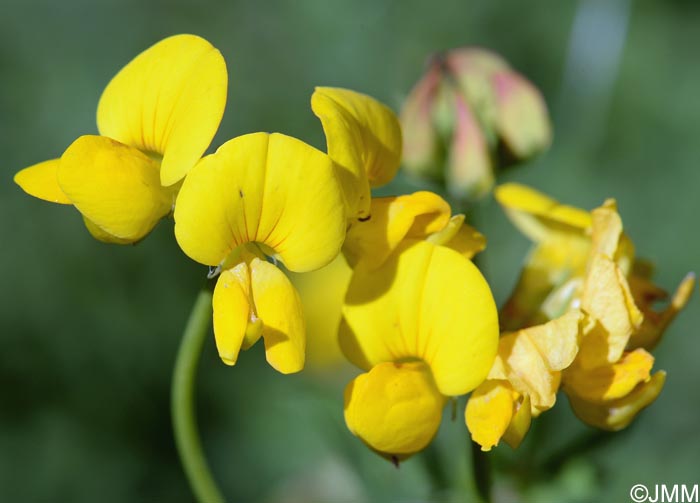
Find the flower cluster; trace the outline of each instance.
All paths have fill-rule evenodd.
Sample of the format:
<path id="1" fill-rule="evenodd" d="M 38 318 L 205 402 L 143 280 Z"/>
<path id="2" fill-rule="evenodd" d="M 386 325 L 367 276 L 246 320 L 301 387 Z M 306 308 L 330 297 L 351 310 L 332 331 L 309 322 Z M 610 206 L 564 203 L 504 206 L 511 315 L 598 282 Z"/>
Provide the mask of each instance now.
<path id="1" fill-rule="evenodd" d="M 437 89 L 456 112 L 453 156 L 449 162 L 451 184 L 458 192 L 484 193 L 493 183 L 486 137 L 499 137 L 517 157 L 529 157 L 549 143 L 549 125 L 539 93 L 498 58 L 482 51 L 452 53 L 438 63 L 418 86 L 403 118 L 409 143 L 404 150 L 400 122 L 389 108 L 368 96 L 346 89 L 318 87 L 311 97 L 311 110 L 320 120 L 327 141 L 326 153 L 286 134 L 254 132 L 226 141 L 213 154 L 204 155 L 222 119 L 227 95 L 227 69 L 220 52 L 198 36 L 180 35 L 164 39 L 135 58 L 112 79 L 98 103 L 98 135 L 80 136 L 60 157 L 21 170 L 14 179 L 27 193 L 42 199 L 76 207 L 93 237 L 106 242 L 123 244 L 141 241 L 162 218 L 173 215 L 175 238 L 183 252 L 218 276 L 213 295 L 213 324 L 218 353 L 225 364 L 234 365 L 240 353 L 263 338 L 268 363 L 281 373 L 299 372 L 305 364 L 306 326 L 303 299 L 286 274 L 319 271 L 326 282 L 317 283 L 332 321 L 325 327 L 349 361 L 364 371 L 345 387 L 345 418 L 349 430 L 375 451 L 396 462 L 424 449 L 437 434 L 446 400 L 473 392 L 466 405 L 465 420 L 474 440 L 486 451 L 503 440 L 516 447 L 528 430 L 532 418 L 554 406 L 558 389 L 564 389 L 576 414 L 590 425 L 613 430 L 624 427 L 661 392 L 665 373 L 651 373 L 654 359 L 650 352 L 693 291 L 694 277 L 684 279 L 665 311 L 653 309 L 665 293 L 651 282 L 649 265 L 636 258 L 612 199 L 591 212 L 562 205 L 531 189 L 514 184 L 497 187 L 496 196 L 518 228 L 536 243 L 513 293 L 499 313 L 487 282 L 471 259 L 485 248 L 487 240 L 439 195 L 423 191 L 401 196 L 373 198 L 370 189 L 389 183 L 397 173 L 405 149 L 408 166 L 431 154 L 434 144 L 416 144 L 416 137 L 428 141 L 435 136 L 433 118 Z"/>
<path id="2" fill-rule="evenodd" d="M 667 326 L 685 305 L 694 287 L 695 277 L 691 273 L 683 279 L 666 308 L 659 312 L 653 305 L 666 297 L 665 292 L 651 282 L 648 262 L 635 258 L 634 245 L 625 233 L 613 199 L 590 212 L 561 204 L 534 190 L 514 183 L 497 187 L 496 197 L 517 227 L 536 243 L 529 256 L 513 293 L 501 310 L 501 326 L 507 330 L 500 339 L 498 355 L 486 381 L 473 393 L 467 406 L 466 421 L 474 439 L 487 451 L 502 439 L 514 447 L 518 446 L 529 428 L 530 420 L 553 406 L 560 386 L 567 395 L 574 411 L 581 420 L 598 428 L 615 431 L 626 427 L 639 411 L 654 401 L 663 387 L 666 372 L 651 373 L 654 359 L 650 352 L 660 340 Z"/>

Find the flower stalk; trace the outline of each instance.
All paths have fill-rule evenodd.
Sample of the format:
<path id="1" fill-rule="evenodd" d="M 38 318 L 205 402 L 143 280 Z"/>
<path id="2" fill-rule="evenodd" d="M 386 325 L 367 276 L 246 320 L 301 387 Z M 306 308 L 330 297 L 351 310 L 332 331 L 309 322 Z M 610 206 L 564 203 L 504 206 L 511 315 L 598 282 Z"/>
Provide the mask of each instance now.
<path id="1" fill-rule="evenodd" d="M 172 379 L 171 398 L 171 412 L 176 445 L 187 479 L 196 498 L 200 503 L 223 503 L 224 499 L 213 477 L 203 452 L 198 432 L 194 406 L 195 379 L 204 341 L 209 332 L 212 304 L 212 292 L 202 289 L 196 300 L 185 328 L 177 355 Z"/>

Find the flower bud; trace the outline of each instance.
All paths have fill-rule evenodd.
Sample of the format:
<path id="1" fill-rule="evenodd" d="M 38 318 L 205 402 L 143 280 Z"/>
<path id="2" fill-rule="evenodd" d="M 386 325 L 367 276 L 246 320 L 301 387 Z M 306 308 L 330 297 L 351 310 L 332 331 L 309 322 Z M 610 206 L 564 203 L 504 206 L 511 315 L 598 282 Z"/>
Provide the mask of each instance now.
<path id="1" fill-rule="evenodd" d="M 546 106 L 540 93 L 531 83 L 515 71 L 499 56 L 486 50 L 477 48 L 460 48 L 433 57 L 424 76 L 418 82 L 405 101 L 401 116 L 404 139 L 404 158 L 406 169 L 413 174 L 445 183 L 449 192 L 455 197 L 468 200 L 475 200 L 487 194 L 493 187 L 496 169 L 534 157 L 546 149 L 551 141 L 551 128 Z"/>

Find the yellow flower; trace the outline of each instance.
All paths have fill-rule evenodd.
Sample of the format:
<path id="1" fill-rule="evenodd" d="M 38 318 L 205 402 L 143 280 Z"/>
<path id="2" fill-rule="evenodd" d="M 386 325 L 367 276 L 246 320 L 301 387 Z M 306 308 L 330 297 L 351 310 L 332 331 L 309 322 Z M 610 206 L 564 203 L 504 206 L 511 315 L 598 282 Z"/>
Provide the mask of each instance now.
<path id="1" fill-rule="evenodd" d="M 397 117 L 389 108 L 369 96 L 346 89 L 323 87 L 317 87 L 311 98 L 311 105 L 314 113 L 321 121 L 326 138 L 328 154 L 336 164 L 344 195 L 348 218 L 365 217 L 369 214 L 370 198 L 370 188 L 382 186 L 392 180 L 400 165 L 402 146 L 401 130 Z"/>
<path id="2" fill-rule="evenodd" d="M 278 260 L 291 271 L 306 272 L 325 266 L 338 254 L 345 235 L 346 216 L 341 192 L 331 159 L 321 152 L 296 139 L 280 134 L 255 133 L 235 138 L 222 145 L 214 154 L 204 157 L 192 170 L 183 183 L 175 210 L 175 235 L 180 246 L 189 257 L 203 264 L 216 267 L 223 271 L 216 284 L 213 300 L 215 338 L 220 356 L 226 364 L 235 365 L 240 348 L 247 349 L 262 336 L 265 343 L 267 360 L 278 371 L 286 373 L 300 371 L 304 363 L 305 330 L 301 304 L 297 292 L 282 271 L 266 260 L 265 256 Z"/>
<path id="3" fill-rule="evenodd" d="M 136 57 L 113 78 L 104 91 L 98 104 L 97 123 L 100 136 L 82 136 L 70 145 L 60 158 L 43 162 L 16 173 L 15 182 L 30 195 L 55 203 L 74 205 L 82 215 L 88 229 L 95 238 L 106 242 L 132 243 L 141 239 L 151 231 L 158 221 L 172 211 L 180 181 L 202 156 L 216 132 L 224 111 L 227 91 L 227 73 L 225 63 L 219 51 L 202 38 L 192 35 L 176 35 L 160 41 Z"/>
<path id="4" fill-rule="evenodd" d="M 574 308 L 580 308 L 584 317 L 580 325 L 578 351 L 570 366 L 562 369 L 562 385 L 576 414 L 584 421 L 599 428 L 615 430 L 626 427 L 639 411 L 654 400 L 663 387 L 665 372 L 652 373 L 653 358 L 649 352 L 658 342 L 667 326 L 686 303 L 694 286 L 694 275 L 690 274 L 681 283 L 668 307 L 659 313 L 652 304 L 666 295 L 649 281 L 649 268 L 634 258 L 634 246 L 625 234 L 614 200 L 609 200 L 591 213 L 561 204 L 529 188 L 514 184 L 508 184 L 497 188 L 496 196 L 516 225 L 536 243 L 514 292 L 501 313 L 502 325 L 518 328 L 550 320 Z"/>
<path id="5" fill-rule="evenodd" d="M 478 270 L 462 251 L 470 256 L 483 247 L 483 235 L 469 252 L 462 246 L 473 233 L 460 233 L 463 216 L 449 218 L 449 205 L 433 194 L 420 192 L 412 195 L 373 200 L 371 219 L 351 228 L 344 252 L 351 255 L 355 264 L 343 307 L 339 338 L 342 351 L 352 363 L 367 371 L 349 384 L 345 394 L 345 418 L 349 429 L 375 451 L 396 461 L 412 455 L 425 447 L 436 433 L 447 397 L 462 395 L 477 387 L 487 375 L 497 351 L 498 327 L 496 307 L 488 285 Z"/>
<path id="6" fill-rule="evenodd" d="M 424 239 L 435 244 L 448 246 L 469 259 L 486 247 L 485 237 L 464 222 L 464 215 L 450 216 L 451 209 L 447 202 L 435 194 L 422 191 L 410 195 L 376 198 L 371 199 L 370 218 L 355 222 L 350 226 L 343 248 L 343 254 L 327 266 L 309 274 L 293 275 L 293 281 L 300 292 L 307 322 L 309 363 L 328 368 L 337 366 L 343 358 L 338 346 L 337 336 L 341 318 L 341 309 L 354 269 L 362 268 L 372 270 L 384 263 L 387 259 L 405 239 Z"/>
<path id="7" fill-rule="evenodd" d="M 472 394 L 466 406 L 465 421 L 473 439 L 486 451 L 497 445 L 502 437 L 512 448 L 517 448 L 529 429 L 531 419 L 554 406 L 561 379 L 562 371 L 571 365 L 579 350 L 580 326 L 583 316 L 579 310 L 573 310 L 558 318 L 546 323 L 503 335 L 499 342 L 498 354 L 486 380 Z"/>
<path id="8" fill-rule="evenodd" d="M 681 284 L 670 306 L 661 313 L 654 311 L 649 301 L 639 297 L 639 308 L 620 263 L 629 247 L 623 247 L 622 223 L 612 200 L 592 212 L 591 251 L 579 303 L 589 319 L 584 327 L 578 355 L 571 366 L 563 373 L 563 387 L 577 416 L 585 422 L 602 429 L 618 430 L 627 426 L 640 410 L 652 403 L 661 391 L 665 380 L 665 372 L 650 373 L 655 359 L 647 350 L 652 348 L 677 312 L 685 305 L 693 288 L 695 278 L 690 274 Z M 645 324 L 645 311 L 648 317 Z"/>

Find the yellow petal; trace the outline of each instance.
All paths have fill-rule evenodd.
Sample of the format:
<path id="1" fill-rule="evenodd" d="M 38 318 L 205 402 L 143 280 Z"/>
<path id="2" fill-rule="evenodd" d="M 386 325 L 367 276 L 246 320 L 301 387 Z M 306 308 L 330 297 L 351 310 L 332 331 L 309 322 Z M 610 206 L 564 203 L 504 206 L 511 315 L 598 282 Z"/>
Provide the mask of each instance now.
<path id="1" fill-rule="evenodd" d="M 409 358 L 423 359 L 430 366 L 438 388 L 442 394 L 451 396 L 464 394 L 479 385 L 487 375 L 495 357 L 498 341 L 498 325 L 495 304 L 488 285 L 474 265 L 455 251 L 426 242 L 406 240 L 381 267 L 373 271 L 355 270 L 343 309 L 344 320 L 340 332 L 341 347 L 348 358 L 357 365 L 367 369 L 378 363 Z"/>
<path id="2" fill-rule="evenodd" d="M 533 413 L 538 413 L 535 409 L 544 410 L 551 408 L 556 400 L 556 395 L 560 382 L 560 372 L 552 371 L 531 338 L 527 336 L 526 331 L 501 336 L 499 347 L 499 358 L 503 361 L 507 377 L 515 390 L 530 396 Z"/>
<path id="3" fill-rule="evenodd" d="M 280 372 L 285 374 L 297 372 L 303 369 L 305 354 L 305 328 L 302 305 L 298 293 L 284 273 L 272 264 L 256 258 L 250 264 L 251 271 L 252 295 L 257 315 L 262 321 L 262 335 L 265 345 L 267 362 L 274 368 Z"/>
<path id="4" fill-rule="evenodd" d="M 592 218 L 592 229 L 591 236 L 592 244 L 591 249 L 596 252 L 603 254 L 614 259 L 622 233 L 622 221 L 618 213 L 615 200 L 609 199 L 600 207 L 595 209 L 591 212 Z"/>
<path id="5" fill-rule="evenodd" d="M 318 86 L 312 96 L 311 104 L 314 114 L 321 120 L 327 143 L 328 154 L 339 167 L 349 213 L 347 216 L 364 215 L 369 205 L 369 186 L 376 187 L 386 184 L 395 176 L 400 164 L 402 145 L 400 125 L 396 116 L 389 108 L 368 96 L 351 90 Z"/>
<path id="6" fill-rule="evenodd" d="M 619 269 L 611 259 L 603 254 L 598 253 L 593 255 L 584 285 L 581 306 L 591 319 L 591 323 L 582 340 L 578 358 L 579 364 L 584 368 L 589 369 L 608 363 L 613 363 L 620 359 L 633 331 L 641 325 L 643 316 L 635 304 L 627 282 Z"/>
<path id="7" fill-rule="evenodd" d="M 504 208 L 508 216 L 519 229 L 533 241 L 539 242 L 551 237 L 553 233 L 562 234 L 581 234 L 591 226 L 591 214 L 585 211 L 574 207 L 561 204 L 545 195 L 526 186 L 514 183 L 509 183 L 497 187 L 494 192 L 496 199 Z"/>
<path id="8" fill-rule="evenodd" d="M 345 420 L 350 431 L 377 452 L 390 458 L 403 459 L 425 448 L 437 433 L 441 420 L 444 398 L 436 388 L 427 366 L 421 362 L 399 363 L 386 362 L 375 366 L 367 373 L 360 375 L 347 385 L 345 392 Z"/>
<path id="9" fill-rule="evenodd" d="M 610 401 L 603 404 L 594 404 L 578 398 L 574 395 L 569 395 L 569 400 L 575 414 L 585 423 L 604 430 L 617 431 L 628 426 L 640 411 L 652 403 L 662 390 L 665 380 L 666 372 L 658 371 L 648 381 L 640 384 L 629 394 L 619 399 Z"/>
<path id="10" fill-rule="evenodd" d="M 72 204 L 71 200 L 67 197 L 58 184 L 57 175 L 60 159 L 52 159 L 27 167 L 15 174 L 14 181 L 28 194 L 43 200 L 55 203 L 64 204 Z"/>
<path id="11" fill-rule="evenodd" d="M 268 251 L 277 255 L 289 270 L 300 272 L 316 269 L 330 262 L 338 253 L 345 234 L 346 219 L 341 194 L 331 160 L 323 153 L 294 138 L 279 134 L 255 133 L 232 139 L 220 147 L 216 153 L 202 159 L 187 177 L 179 193 L 175 210 L 175 235 L 183 251 L 194 260 L 207 265 L 219 265 L 239 246 L 254 242 L 264 245 Z"/>
<path id="12" fill-rule="evenodd" d="M 443 199 L 434 193 L 422 191 L 413 194 L 393 197 L 373 198 L 371 203 L 369 219 L 354 222 L 348 231 L 343 250 L 349 264 L 356 268 L 361 262 L 363 267 L 373 269 L 381 265 L 396 248 L 403 239 L 408 238 L 421 239 L 444 228 L 449 222 L 451 210 L 449 204 Z"/>
<path id="13" fill-rule="evenodd" d="M 307 328 L 307 348 L 306 367 L 311 368 L 332 370 L 347 362 L 340 350 L 338 339 L 338 332 L 342 315 L 342 306 L 352 274 L 352 270 L 341 253 L 330 264 L 313 272 L 291 275 L 292 282 L 298 291 L 302 302 Z"/>
<path id="14" fill-rule="evenodd" d="M 108 233 L 84 216 L 83 215 L 83 220 L 86 227 L 90 234 L 96 239 L 105 243 L 116 244 L 133 244 L 136 242 L 132 240 L 120 238 Z"/>
<path id="15" fill-rule="evenodd" d="M 641 348 L 631 352 L 625 353 L 618 362 L 586 370 L 577 365 L 571 367 L 564 372 L 564 385 L 567 392 L 573 393 L 582 399 L 591 402 L 599 403 L 624 397 L 630 393 L 639 383 L 648 381 L 654 361 L 653 356 Z"/>
<path id="16" fill-rule="evenodd" d="M 236 362 L 249 324 L 255 321 L 253 317 L 253 312 L 250 300 L 250 271 L 247 263 L 242 263 L 229 270 L 223 271 L 217 281 L 213 296 L 213 309 L 214 331 L 218 352 L 224 363 L 233 366 Z"/>
<path id="17" fill-rule="evenodd" d="M 97 122 L 101 134 L 143 151 L 162 155 L 163 159 L 160 174 L 161 184 L 169 186 L 179 181 L 196 163 L 208 147 L 220 123 L 226 103 L 228 77 L 225 63 L 219 51 L 204 39 L 196 36 L 183 34 L 169 37 L 157 43 L 137 56 L 112 79 L 104 91 L 98 105 Z"/>
<path id="18" fill-rule="evenodd" d="M 531 406 L 529 396 L 525 395 L 515 405 L 515 411 L 512 419 L 506 431 L 503 435 L 503 439 L 511 448 L 516 449 L 518 448 L 530 428 L 532 416 L 531 411 Z"/>
<path id="19" fill-rule="evenodd" d="M 172 190 L 161 187 L 158 175 L 158 164 L 140 151 L 105 137 L 95 136 L 82 136 L 69 146 L 62 156 L 58 171 L 58 182 L 63 191 L 81 213 L 108 234 L 127 241 L 137 241 L 150 232 L 157 222 L 171 211 L 173 200 Z"/>
<path id="20" fill-rule="evenodd" d="M 487 380 L 482 383 L 471 395 L 467 403 L 465 414 L 465 420 L 467 427 L 471 434 L 472 440 L 480 445 L 482 451 L 489 451 L 497 445 L 509 426 L 513 417 L 515 403 L 518 397 L 518 393 L 514 391 L 508 381 L 494 380 Z"/>
<path id="21" fill-rule="evenodd" d="M 486 248 L 486 237 L 474 228 L 463 223 L 465 218 L 464 214 L 459 214 L 452 217 L 445 228 L 438 232 L 430 235 L 427 240 L 435 244 L 446 246 L 456 251 L 461 254 L 466 258 L 470 259 L 478 253 L 482 251 Z"/>
<path id="22" fill-rule="evenodd" d="M 549 239 L 537 244 L 529 255 L 513 292 L 501 310 L 504 330 L 514 330 L 561 316 L 571 307 L 572 301 L 580 297 L 582 282 L 580 278 L 584 275 L 590 249 L 590 241 L 583 236 L 573 234 L 559 236 L 555 239 Z"/>
<path id="23" fill-rule="evenodd" d="M 577 354 L 580 335 L 579 325 L 583 318 L 582 312 L 573 310 L 547 323 L 527 328 L 520 331 L 516 336 L 529 338 L 545 361 L 550 370 L 558 371 L 563 370 L 570 366 Z"/>

